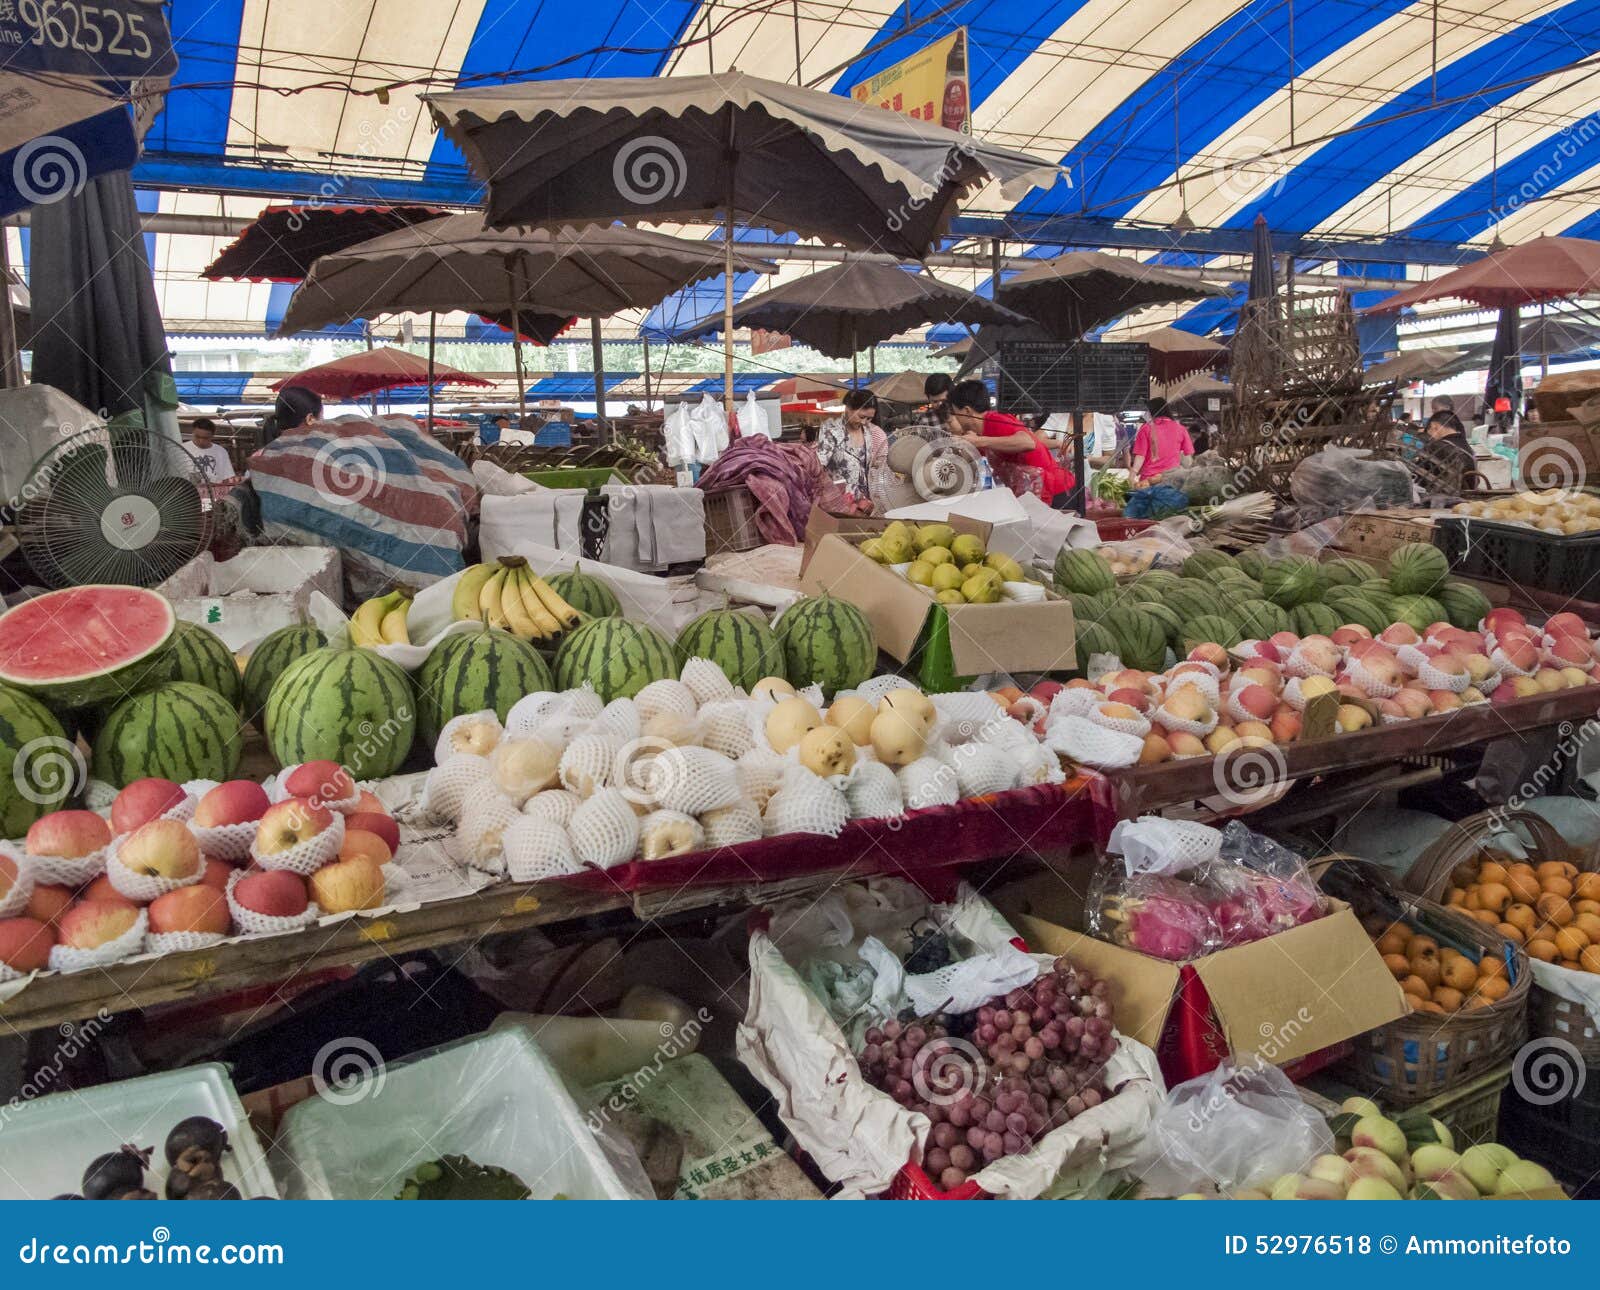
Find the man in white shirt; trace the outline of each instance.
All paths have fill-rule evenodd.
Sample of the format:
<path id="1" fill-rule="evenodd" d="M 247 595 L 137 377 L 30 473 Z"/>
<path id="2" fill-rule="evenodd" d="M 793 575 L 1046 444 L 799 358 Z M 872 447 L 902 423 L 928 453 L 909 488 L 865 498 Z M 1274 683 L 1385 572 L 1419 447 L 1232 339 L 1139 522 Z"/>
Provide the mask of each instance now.
<path id="1" fill-rule="evenodd" d="M 200 418 L 193 424 L 191 442 L 186 446 L 195 458 L 201 474 L 209 483 L 214 484 L 234 478 L 235 472 L 227 450 L 214 442 L 215 424 L 210 418 Z"/>

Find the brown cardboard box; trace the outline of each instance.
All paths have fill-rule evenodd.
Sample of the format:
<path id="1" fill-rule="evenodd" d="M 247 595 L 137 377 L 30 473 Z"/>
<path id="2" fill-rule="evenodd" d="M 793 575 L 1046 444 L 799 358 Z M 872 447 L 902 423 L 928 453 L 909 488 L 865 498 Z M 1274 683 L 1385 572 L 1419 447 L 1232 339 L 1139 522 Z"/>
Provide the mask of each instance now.
<path id="1" fill-rule="evenodd" d="M 1338 542 L 1343 551 L 1378 565 L 1380 569 L 1386 566 L 1389 554 L 1401 545 L 1412 542 L 1431 543 L 1432 513 L 1428 511 L 1399 509 L 1350 512 L 1340 530 Z M 1329 551 L 1330 558 L 1340 553 Z"/>
<path id="2" fill-rule="evenodd" d="M 1583 480 L 1600 479 L 1600 426 L 1587 426 L 1576 421 L 1544 421 L 1539 423 L 1524 423 L 1520 433 L 1519 465 L 1523 484 L 1529 487 L 1549 487 L 1551 480 L 1570 480 L 1574 474 L 1573 457 L 1581 463 Z"/>
<path id="3" fill-rule="evenodd" d="M 902 663 L 909 659 L 934 602 L 926 592 L 893 571 L 860 554 L 855 543 L 888 527 L 888 520 L 866 517 L 837 517 L 814 509 L 807 527 L 800 581 L 803 591 L 839 596 L 860 608 L 873 627 L 879 647 Z M 1070 603 L 1047 590 L 1047 601 L 1028 604 L 960 605 L 947 607 L 954 672 L 969 677 L 998 671 L 1029 672 L 1072 669 L 1078 664 L 1074 650 L 1075 633 Z M 987 539 L 991 525 L 954 515 L 948 521 L 954 529 Z"/>
<path id="4" fill-rule="evenodd" d="M 1280 1066 L 1397 1019 L 1407 1012 L 1399 987 L 1348 905 L 1330 900 L 1333 911 L 1325 917 L 1254 943 L 1221 950 L 1191 963 L 1209 993 L 1217 1022 L 1235 1054 L 1259 1053 L 1263 1059 Z M 1167 1023 L 1183 965 L 1149 957 L 1070 929 L 1082 925 L 1082 893 L 1072 889 L 1061 873 L 1046 873 L 1011 884 L 992 894 L 993 901 L 1035 951 L 1067 956 L 1110 981 L 1117 1029 L 1156 1049 Z"/>

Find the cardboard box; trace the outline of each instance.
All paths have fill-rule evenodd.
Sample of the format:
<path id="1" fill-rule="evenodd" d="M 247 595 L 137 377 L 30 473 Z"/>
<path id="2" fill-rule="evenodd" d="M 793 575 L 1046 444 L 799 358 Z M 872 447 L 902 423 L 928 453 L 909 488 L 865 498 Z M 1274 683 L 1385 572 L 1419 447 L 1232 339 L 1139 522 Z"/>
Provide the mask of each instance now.
<path id="1" fill-rule="evenodd" d="M 1533 488 L 1549 487 L 1552 480 L 1571 480 L 1574 474 L 1574 457 L 1582 466 L 1582 475 L 1577 484 L 1600 477 L 1600 426 L 1586 425 L 1576 421 L 1543 421 L 1523 424 L 1520 436 L 1519 467 L 1522 485 Z"/>
<path id="2" fill-rule="evenodd" d="M 1222 950 L 1191 962 L 1211 999 L 1214 1019 L 1233 1053 L 1252 1054 L 1281 1066 L 1392 1021 L 1407 1013 L 1399 987 L 1349 906 L 1331 899 L 1332 912 L 1323 918 L 1253 943 Z M 1083 925 L 1083 895 L 1071 885 L 1073 876 L 1052 871 L 1011 884 L 993 894 L 993 902 L 1019 931 L 1032 951 L 1065 955 L 1110 981 L 1117 1029 L 1156 1049 L 1168 1024 L 1183 965 L 1153 958 L 1070 929 Z"/>
<path id="3" fill-rule="evenodd" d="M 802 589 L 811 594 L 827 593 L 849 601 L 862 610 L 874 629 L 879 647 L 903 664 L 910 658 L 936 603 L 926 591 L 859 553 L 857 543 L 889 526 L 889 520 L 867 517 L 839 517 L 814 509 L 808 522 L 800 578 Z M 990 605 L 947 606 L 950 649 L 955 673 L 970 677 L 997 672 L 1036 672 L 1076 668 L 1074 623 L 1070 603 L 1048 590 L 1046 601 L 1026 604 L 1006 602 Z M 959 533 L 971 533 L 988 541 L 990 525 L 954 514 L 947 521 Z"/>
<path id="4" fill-rule="evenodd" d="M 1338 541 L 1345 552 L 1385 568 L 1390 553 L 1401 545 L 1412 542 L 1431 543 L 1432 513 L 1428 511 L 1400 510 L 1386 511 L 1354 511 L 1348 515 L 1340 531 Z M 1330 557 L 1339 553 L 1328 551 Z"/>

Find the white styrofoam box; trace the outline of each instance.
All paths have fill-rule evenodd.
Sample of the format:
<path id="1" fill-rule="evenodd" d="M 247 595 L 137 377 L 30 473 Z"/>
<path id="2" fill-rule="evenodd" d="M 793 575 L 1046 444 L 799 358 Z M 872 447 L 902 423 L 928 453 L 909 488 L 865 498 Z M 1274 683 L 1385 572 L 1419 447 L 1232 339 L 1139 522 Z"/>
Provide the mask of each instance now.
<path id="1" fill-rule="evenodd" d="M 209 627 L 235 652 L 246 648 L 280 627 L 307 621 L 307 609 L 311 593 L 320 591 L 336 604 L 343 601 L 342 559 L 337 548 L 286 545 L 245 548 L 230 560 L 218 561 L 207 551 L 192 561 L 156 588 L 171 599 L 179 618 Z"/>
<path id="2" fill-rule="evenodd" d="M 84 1170 L 93 1159 L 126 1144 L 154 1148 L 145 1185 L 162 1197 L 168 1171 L 163 1146 L 172 1127 L 188 1117 L 204 1115 L 225 1127 L 232 1148 L 223 1159 L 223 1174 L 247 1198 L 278 1198 L 279 1192 L 224 1065 L 210 1063 L 11 1104 L 0 1124 L 0 1200 L 41 1199 L 79 1191 Z"/>
<path id="3" fill-rule="evenodd" d="M 291 1197 L 306 1199 L 383 1199 L 395 1197 L 415 1166 L 449 1155 L 463 1155 L 480 1165 L 504 1168 L 523 1180 L 536 1199 L 627 1199 L 633 1195 L 612 1165 L 552 1063 L 520 1028 L 506 1028 L 453 1043 L 397 1064 L 377 1067 L 323 1095 L 299 1103 L 285 1114 L 274 1156 Z"/>

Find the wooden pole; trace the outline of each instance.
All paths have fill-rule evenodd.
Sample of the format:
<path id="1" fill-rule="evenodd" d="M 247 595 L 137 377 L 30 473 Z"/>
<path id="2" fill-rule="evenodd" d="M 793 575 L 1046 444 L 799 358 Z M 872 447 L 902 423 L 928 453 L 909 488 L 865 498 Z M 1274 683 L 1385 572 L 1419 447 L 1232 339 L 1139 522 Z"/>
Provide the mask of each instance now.
<path id="1" fill-rule="evenodd" d="M 591 317 L 591 339 L 592 359 L 594 366 L 594 389 L 596 408 L 597 431 L 603 441 L 610 439 L 605 430 L 606 411 L 605 404 L 605 390 L 604 355 L 601 328 L 601 320 L 597 317 Z"/>
<path id="2" fill-rule="evenodd" d="M 643 337 L 643 355 L 645 403 L 645 412 L 651 411 L 652 400 L 650 362 L 650 348 L 648 338 Z"/>
<path id="3" fill-rule="evenodd" d="M 430 311 L 429 321 L 427 396 L 427 415 L 426 430 L 431 436 L 434 432 L 435 386 L 434 382 L 435 368 L 437 312 Z"/>
<path id="4" fill-rule="evenodd" d="M 510 322 L 516 375 L 519 412 L 518 429 L 526 431 L 527 427 L 526 400 L 526 386 L 519 330 L 521 293 L 518 281 L 518 266 L 514 259 L 509 266 L 511 290 L 510 306 L 511 310 Z"/>
<path id="5" fill-rule="evenodd" d="M 727 201 L 725 216 L 724 284 L 724 375 L 725 379 L 724 398 L 725 410 L 731 424 L 734 413 L 734 341 L 733 337 L 734 287 L 733 264 L 734 204 L 733 162 L 730 155 Z"/>

